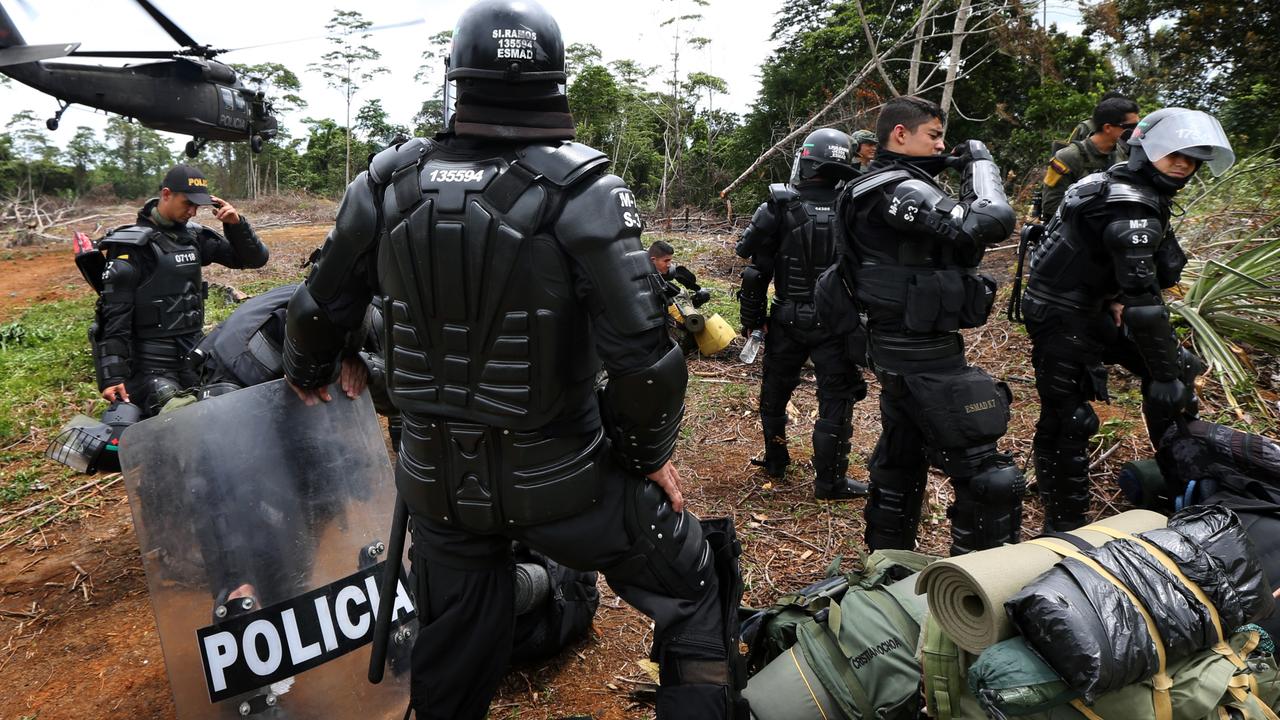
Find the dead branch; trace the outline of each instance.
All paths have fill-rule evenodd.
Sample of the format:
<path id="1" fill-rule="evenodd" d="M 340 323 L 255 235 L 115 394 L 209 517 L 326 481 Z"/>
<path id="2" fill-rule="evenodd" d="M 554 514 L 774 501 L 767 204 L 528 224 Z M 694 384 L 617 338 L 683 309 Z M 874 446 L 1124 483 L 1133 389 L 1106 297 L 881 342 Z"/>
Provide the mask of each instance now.
<path id="1" fill-rule="evenodd" d="M 122 477 L 118 472 L 93 480 L 63 494 L 36 504 L 0 519 L 0 526 L 6 525 L 11 522 L 27 515 L 37 512 L 43 508 L 62 501 L 66 498 L 91 488 L 105 489 L 119 481 Z"/>

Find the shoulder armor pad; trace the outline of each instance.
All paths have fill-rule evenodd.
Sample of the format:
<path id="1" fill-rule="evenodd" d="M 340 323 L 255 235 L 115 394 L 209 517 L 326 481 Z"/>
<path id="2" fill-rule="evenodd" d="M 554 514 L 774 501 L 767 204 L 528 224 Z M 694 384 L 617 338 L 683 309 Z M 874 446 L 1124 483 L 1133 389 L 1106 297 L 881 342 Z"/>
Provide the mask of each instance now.
<path id="1" fill-rule="evenodd" d="M 605 167 L 610 161 L 604 153 L 581 143 L 566 141 L 557 146 L 545 145 L 531 145 L 520 152 L 520 164 L 549 184 L 563 188 L 571 186 L 594 171 Z"/>
<path id="2" fill-rule="evenodd" d="M 1153 190 L 1130 184 L 1112 181 L 1109 186 L 1106 198 L 1108 204 L 1115 203 L 1136 203 L 1144 205 L 1158 211 L 1162 209 L 1160 199 Z"/>
<path id="3" fill-rule="evenodd" d="M 791 185 L 783 183 L 774 183 L 769 185 L 769 195 L 770 201 L 777 204 L 784 205 L 799 199 L 799 193 Z"/>
<path id="4" fill-rule="evenodd" d="M 905 170 L 899 169 L 890 169 L 870 172 L 857 178 L 846 185 L 846 192 L 850 200 L 856 199 L 876 189 L 892 183 L 912 179 L 912 174 Z"/>
<path id="5" fill-rule="evenodd" d="M 390 147 L 376 154 L 369 163 L 369 175 L 375 184 L 382 185 L 389 182 L 393 173 L 403 167 L 415 164 L 427 151 L 430 147 L 430 143 L 422 138 L 414 138 L 406 142 Z"/>
<path id="6" fill-rule="evenodd" d="M 101 240 L 99 244 L 115 244 L 141 246 L 149 242 L 156 230 L 147 226 L 133 225 L 125 225 L 112 230 Z"/>
<path id="7" fill-rule="evenodd" d="M 187 228 L 193 237 L 204 237 L 215 238 L 220 240 L 225 239 L 222 234 L 211 228 L 200 223 L 194 222 L 188 222 Z"/>

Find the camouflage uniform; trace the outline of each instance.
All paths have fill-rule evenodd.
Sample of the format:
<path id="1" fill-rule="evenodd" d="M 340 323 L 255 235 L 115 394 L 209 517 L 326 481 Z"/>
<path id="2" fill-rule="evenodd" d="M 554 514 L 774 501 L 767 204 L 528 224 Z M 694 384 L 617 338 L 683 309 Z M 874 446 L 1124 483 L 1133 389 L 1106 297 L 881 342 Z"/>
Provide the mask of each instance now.
<path id="1" fill-rule="evenodd" d="M 1041 218 L 1046 221 L 1051 218 L 1061 203 L 1067 189 L 1074 183 L 1089 174 L 1105 171 L 1112 165 L 1128 159 L 1123 143 L 1116 143 L 1116 149 L 1109 153 L 1102 153 L 1094 144 L 1090 137 L 1086 136 L 1070 143 L 1056 152 L 1047 167 L 1043 182 Z"/>

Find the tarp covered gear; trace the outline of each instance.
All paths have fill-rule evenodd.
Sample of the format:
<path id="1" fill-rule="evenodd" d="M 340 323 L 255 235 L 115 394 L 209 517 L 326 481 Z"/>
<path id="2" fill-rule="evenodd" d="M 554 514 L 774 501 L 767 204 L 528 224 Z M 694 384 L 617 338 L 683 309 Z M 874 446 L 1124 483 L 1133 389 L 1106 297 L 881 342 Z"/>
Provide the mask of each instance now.
<path id="1" fill-rule="evenodd" d="M 335 401 L 307 409 L 282 380 L 203 401 L 131 426 L 121 439 L 121 462 L 177 713 L 180 720 L 234 716 L 240 703 L 275 693 L 278 706 L 297 717 L 400 717 L 408 691 L 407 674 L 371 687 L 365 681 L 376 596 L 380 551 L 394 492 L 389 459 L 368 393 L 349 401 L 334 387 Z M 413 617 L 414 609 L 403 582 L 392 609 L 398 622 Z M 253 600 L 249 614 L 229 613 L 227 597 Z M 392 654 L 407 652 L 411 638 L 402 624 Z M 292 676 L 295 680 L 286 695 L 278 693 Z"/>
<path id="2" fill-rule="evenodd" d="M 931 565 L 922 572 L 917 582 L 917 592 L 927 594 L 931 616 L 936 618 L 944 632 L 962 648 L 975 654 L 995 643 L 1013 636 L 1017 633 L 1004 612 L 1004 602 L 1059 560 L 1060 556 L 1051 549 L 1030 543 L 1020 543 L 943 560 Z M 1099 527 L 1131 534 L 1165 526 L 1166 518 L 1154 512 L 1135 510 L 1106 519 L 1071 532 L 1073 536 L 1095 547 L 1110 540 L 1111 536 L 1095 529 Z"/>
<path id="3" fill-rule="evenodd" d="M 1155 677 L 1157 716 L 1168 702 L 1168 664 L 1225 641 L 1232 629 L 1262 616 L 1274 605 L 1252 546 L 1236 514 L 1218 505 L 1190 508 L 1171 518 L 1168 527 L 1127 537 L 1123 534 L 1099 548 L 1081 553 L 1073 548 L 1064 553 L 1064 559 L 1005 602 L 1005 608 L 1021 633 L 1064 679 L 1089 702 L 1104 693 Z"/>
<path id="4" fill-rule="evenodd" d="M 983 720 L 989 717 L 1016 717 L 1028 720 L 1096 720 L 1101 719 L 1158 720 L 1152 701 L 1153 683 L 1149 679 L 1100 696 L 1087 706 L 1021 638 L 1012 638 L 989 648 L 976 659 L 953 646 L 931 619 L 926 625 L 923 643 L 924 687 L 930 716 L 938 720 Z M 1242 629 L 1230 638 L 1226 653 L 1212 648 L 1170 665 L 1170 714 L 1166 720 L 1220 720 L 1225 717 L 1252 720 L 1276 720 L 1272 707 L 1280 698 L 1280 670 L 1274 657 L 1261 646 L 1259 632 Z"/>

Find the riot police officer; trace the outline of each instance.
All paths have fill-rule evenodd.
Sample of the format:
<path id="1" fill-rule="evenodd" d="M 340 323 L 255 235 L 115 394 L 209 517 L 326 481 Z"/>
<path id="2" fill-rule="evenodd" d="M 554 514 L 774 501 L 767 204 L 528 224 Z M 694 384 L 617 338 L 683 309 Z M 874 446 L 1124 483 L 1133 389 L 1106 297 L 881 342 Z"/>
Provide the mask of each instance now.
<path id="1" fill-rule="evenodd" d="M 1202 112 L 1168 107 L 1142 118 L 1129 141 L 1128 162 L 1083 178 L 1068 189 L 1059 212 L 1046 229 L 1046 238 L 1031 251 L 1029 283 L 1022 297 L 1022 309 L 1033 343 L 1033 360 L 1041 408 L 1034 441 L 1035 468 L 1041 492 L 1047 495 L 1046 526 L 1059 531 L 1083 526 L 1088 508 L 1088 442 L 1100 425 L 1089 400 L 1107 400 L 1107 364 L 1120 364 L 1142 379 L 1143 409 L 1150 437 L 1156 445 L 1176 419 L 1194 411 L 1193 380 L 1205 366 L 1181 346 L 1172 331 L 1161 291 L 1178 283 L 1186 258 L 1169 224 L 1174 195 L 1205 162 L 1216 174 L 1225 171 L 1235 160 L 1218 120 Z"/>
<path id="2" fill-rule="evenodd" d="M 263 267 L 270 254 L 247 221 L 231 204 L 209 194 L 206 179 L 197 168 L 179 164 L 166 173 L 158 198 L 150 199 L 140 210 L 135 224 L 115 229 L 98 243 L 106 254 L 96 320 L 91 332 L 98 384 L 104 399 L 130 401 L 152 416 L 176 393 L 197 383 L 198 378 L 188 363 L 188 356 L 203 336 L 205 285 L 200 268 L 215 262 L 235 269 Z M 199 208 L 212 205 L 215 217 L 222 222 L 225 236 L 192 220 Z"/>
<path id="3" fill-rule="evenodd" d="M 741 589 L 731 522 L 697 520 L 685 507 L 672 457 L 682 417 L 687 375 L 682 355 L 666 334 L 660 284 L 640 239 L 642 221 L 633 196 L 599 151 L 569 141 L 575 129 L 565 94 L 564 43 L 555 20 L 537 3 L 524 0 L 482 0 L 467 9 L 457 23 L 447 70 L 446 106 L 457 104 L 446 131 L 432 140 L 415 139 L 385 150 L 349 186 L 315 268 L 288 306 L 285 374 L 307 403 L 326 399 L 345 334 L 356 329 L 373 292 L 383 296 L 389 390 L 405 424 L 396 467 L 397 487 L 410 512 L 420 632 L 414 651 L 411 703 L 419 718 L 483 718 L 506 665 L 512 638 L 511 538 L 573 568 L 602 570 L 618 595 L 655 619 L 653 656 L 661 669 L 656 711 L 661 718 L 744 717 L 735 620 Z M 592 384 L 601 359 L 608 371 L 608 384 L 598 396 Z"/>
<path id="4" fill-rule="evenodd" d="M 850 449 L 852 405 L 866 395 L 866 386 L 848 350 L 848 338 L 831 332 L 816 315 L 814 292 L 818 276 L 836 261 L 836 242 L 833 231 L 837 185 L 856 176 L 851 137 L 837 129 L 823 128 L 808 134 L 796 159 L 791 184 L 771 184 L 769 199 L 758 207 L 734 251 L 751 262 L 742 272 L 742 286 L 739 294 L 741 323 L 745 334 L 762 327 L 767 329 L 759 410 L 765 445 L 764 458 L 756 462 L 772 477 L 782 478 L 790 461 L 786 438 L 786 408 L 806 359 L 812 358 L 817 379 L 818 416 L 812 435 L 815 495 L 818 499 L 841 500 L 867 495 L 867 485 L 845 477 Z M 767 287 L 771 279 L 775 285 L 774 301 L 766 318 Z"/>
<path id="5" fill-rule="evenodd" d="M 987 245 L 1002 241 L 1013 231 L 1014 215 L 1001 185 L 999 171 L 984 143 L 971 139 L 957 146 L 950 157 L 942 155 L 944 113 L 935 103 L 908 95 L 887 101 L 876 123 L 880 146 L 870 172 L 850 183 L 842 193 L 839 210 L 845 245 L 840 274 L 867 316 L 869 357 L 881 386 L 881 434 L 870 464 L 871 494 L 866 510 L 866 544 L 871 548 L 913 548 L 931 462 L 950 477 L 956 497 L 948 512 L 952 526 L 952 554 L 982 549 L 1018 540 L 1024 480 L 1009 456 L 997 451 L 996 444 L 1008 425 L 1010 395 L 1007 387 L 966 362 L 960 329 L 984 325 L 994 302 L 995 282 L 976 271 Z M 933 177 L 949 165 L 962 169 L 963 187 L 959 199 L 948 197 Z"/>

